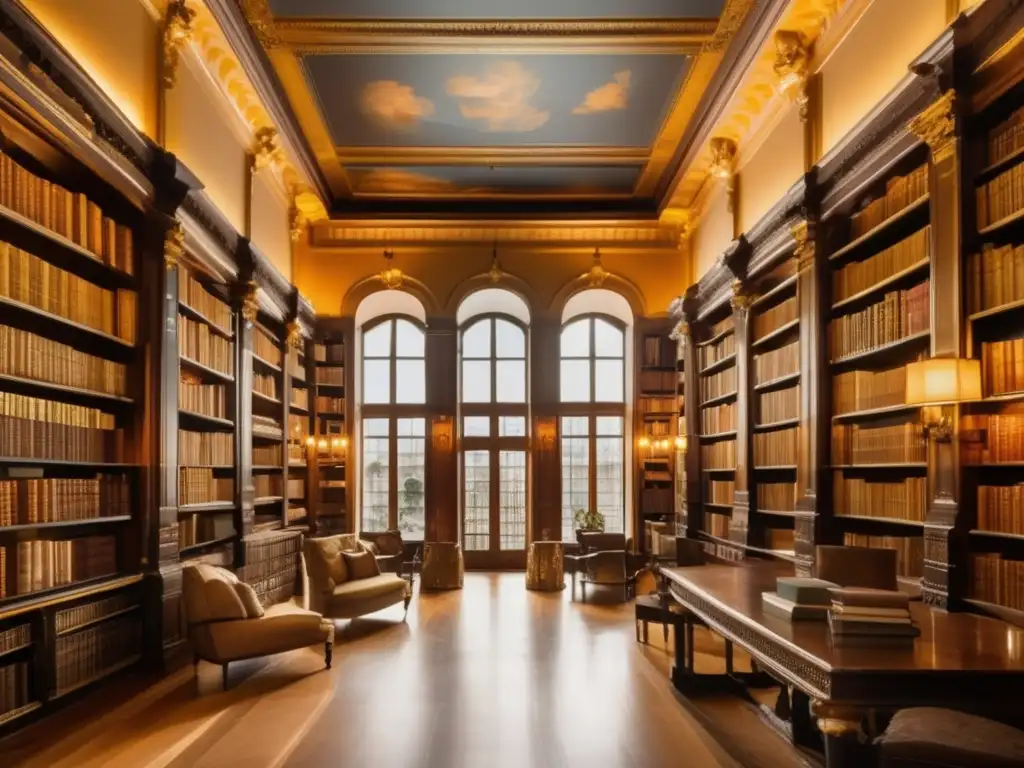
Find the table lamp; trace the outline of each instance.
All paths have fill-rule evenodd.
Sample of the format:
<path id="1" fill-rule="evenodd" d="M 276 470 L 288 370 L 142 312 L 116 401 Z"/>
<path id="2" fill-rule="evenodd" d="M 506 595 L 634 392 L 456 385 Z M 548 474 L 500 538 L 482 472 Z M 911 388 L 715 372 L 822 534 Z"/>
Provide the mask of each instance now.
<path id="1" fill-rule="evenodd" d="M 962 402 L 981 399 L 981 384 L 980 361 L 975 359 L 953 358 L 932 358 L 908 364 L 906 368 L 906 404 L 911 405 L 920 405 L 927 408 L 929 412 L 925 414 L 925 425 L 930 436 L 938 442 L 950 442 L 953 434 L 953 406 Z"/>

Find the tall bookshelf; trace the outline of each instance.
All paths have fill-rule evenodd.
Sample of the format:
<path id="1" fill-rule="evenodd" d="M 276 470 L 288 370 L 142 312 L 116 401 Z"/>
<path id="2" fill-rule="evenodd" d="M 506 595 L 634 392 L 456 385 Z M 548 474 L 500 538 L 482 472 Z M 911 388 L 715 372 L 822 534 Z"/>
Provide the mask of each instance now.
<path id="1" fill-rule="evenodd" d="M 319 535 L 354 530 L 348 488 L 348 468 L 349 443 L 347 398 L 348 388 L 348 347 L 344 331 L 339 322 L 333 319 L 318 321 L 313 350 L 314 354 L 313 401 L 311 457 L 315 458 L 316 468 L 309 481 L 315 484 L 316 502 L 316 529 Z"/>
<path id="2" fill-rule="evenodd" d="M 675 441 L 678 404 L 678 381 L 675 344 L 668 335 L 664 321 L 659 321 L 640 333 L 636 392 L 637 412 L 637 427 L 635 432 L 638 436 L 636 452 L 637 501 L 636 505 L 639 515 L 637 530 L 643 533 L 644 547 L 648 548 L 648 524 L 663 524 L 674 531 L 675 525 L 674 493 Z"/>
<path id="3" fill-rule="evenodd" d="M 312 342 L 303 335 L 297 322 L 293 321 L 286 352 L 286 376 L 288 380 L 288 404 L 286 420 L 284 449 L 286 478 L 285 485 L 285 526 L 308 532 L 312 507 L 309 495 L 309 471 L 307 437 L 312 434 L 311 415 L 315 399 L 311 388 Z"/>
<path id="4" fill-rule="evenodd" d="M 254 532 L 279 530 L 285 525 L 287 504 L 286 498 L 285 441 L 286 403 L 289 397 L 289 382 L 286 376 L 287 337 L 283 325 L 263 313 L 259 313 L 253 329 L 251 354 L 253 367 L 252 408 L 252 466 L 254 490 Z"/>

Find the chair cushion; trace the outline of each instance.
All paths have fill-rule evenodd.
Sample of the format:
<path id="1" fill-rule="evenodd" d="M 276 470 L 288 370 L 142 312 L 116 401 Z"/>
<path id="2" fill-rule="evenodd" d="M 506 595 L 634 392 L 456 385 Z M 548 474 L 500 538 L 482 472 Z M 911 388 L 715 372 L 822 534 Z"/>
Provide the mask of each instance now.
<path id="1" fill-rule="evenodd" d="M 395 592 L 400 592 L 404 594 L 407 587 L 407 582 L 395 574 L 380 574 L 369 578 L 350 580 L 335 587 L 333 594 L 335 601 L 349 599 L 363 599 L 376 597 Z"/>
<path id="2" fill-rule="evenodd" d="M 358 553 L 342 552 L 341 554 L 344 559 L 349 581 L 362 580 L 376 576 L 381 574 L 375 557 L 371 552 L 363 551 Z"/>
<path id="3" fill-rule="evenodd" d="M 375 556 L 381 553 L 375 541 L 372 541 L 364 539 L 359 540 L 360 547 Z"/>
<path id="4" fill-rule="evenodd" d="M 895 714 L 886 732 L 875 742 L 879 747 L 881 765 L 887 768 L 910 766 L 940 766 L 944 768 L 1018 768 L 1024 764 L 1024 732 L 1001 723 L 956 711 L 929 707 L 903 709 Z"/>
<path id="5" fill-rule="evenodd" d="M 201 563 L 187 565 L 183 570 L 183 595 L 185 603 L 186 617 L 189 624 L 197 624 L 215 621 L 237 620 L 247 618 L 247 611 L 235 588 L 238 581 L 234 574 L 224 569 Z"/>
<path id="6" fill-rule="evenodd" d="M 246 617 L 250 619 L 255 619 L 262 618 L 265 613 L 264 609 L 255 591 L 252 586 L 246 583 L 239 581 L 234 586 L 237 594 L 246 611 Z"/>
<path id="7" fill-rule="evenodd" d="M 358 538 L 353 534 L 341 534 L 333 536 L 318 538 L 307 538 L 304 542 L 304 553 L 309 576 L 318 591 L 330 591 L 333 587 L 329 582 L 335 585 L 343 583 L 348 577 L 346 565 L 341 553 L 345 551 L 359 551 Z"/>

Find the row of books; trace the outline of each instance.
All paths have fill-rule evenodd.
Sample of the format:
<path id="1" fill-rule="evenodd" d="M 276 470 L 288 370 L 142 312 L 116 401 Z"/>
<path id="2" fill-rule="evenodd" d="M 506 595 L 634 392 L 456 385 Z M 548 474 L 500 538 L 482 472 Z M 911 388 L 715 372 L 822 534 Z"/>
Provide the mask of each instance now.
<path id="1" fill-rule="evenodd" d="M 779 552 L 793 552 L 795 548 L 795 533 L 793 529 L 779 528 L 769 528 L 764 531 L 766 548 Z"/>
<path id="2" fill-rule="evenodd" d="M 318 413 L 323 414 L 332 414 L 343 415 L 345 412 L 345 398 L 330 397 L 319 395 L 316 398 L 316 408 Z"/>
<path id="3" fill-rule="evenodd" d="M 754 357 L 754 364 L 755 384 L 762 384 L 795 373 L 799 372 L 800 362 L 800 346 L 798 340 L 786 345 Z"/>
<path id="4" fill-rule="evenodd" d="M 277 379 L 274 375 L 254 372 L 253 377 L 253 391 L 265 396 L 276 400 L 279 399 Z"/>
<path id="5" fill-rule="evenodd" d="M 928 166 L 925 164 L 912 171 L 906 176 L 894 176 L 887 181 L 885 195 L 869 203 L 859 212 L 851 217 L 851 239 L 856 239 L 897 214 L 921 198 L 928 194 Z"/>
<path id="6" fill-rule="evenodd" d="M 969 314 L 991 309 L 1024 300 L 1024 244 L 997 246 L 986 244 L 980 253 L 973 253 L 968 256 L 965 276 L 967 301 Z"/>
<path id="7" fill-rule="evenodd" d="M 665 437 L 672 435 L 671 427 L 671 423 L 666 421 L 646 421 L 643 426 L 643 433 L 649 437 Z"/>
<path id="8" fill-rule="evenodd" d="M 0 526 L 4 526 L 87 520 L 105 517 L 129 515 L 131 511 L 131 487 L 124 475 L 98 475 L 94 478 L 48 478 L 13 480 L 0 480 Z"/>
<path id="9" fill-rule="evenodd" d="M 731 480 L 727 481 L 721 480 L 708 480 L 709 500 L 713 504 L 732 505 L 734 500 L 734 494 L 735 482 Z"/>
<path id="10" fill-rule="evenodd" d="M 300 499 L 305 497 L 305 479 L 301 478 L 289 477 L 287 484 L 287 497 L 291 499 Z"/>
<path id="11" fill-rule="evenodd" d="M 308 390 L 296 387 L 292 387 L 290 391 L 291 393 L 290 404 L 299 408 L 306 410 L 309 408 L 309 394 Z"/>
<path id="12" fill-rule="evenodd" d="M 710 508 L 705 510 L 704 521 L 704 530 L 711 535 L 723 539 L 728 539 L 729 535 L 730 518 L 728 513 L 723 514 L 719 509 Z"/>
<path id="13" fill-rule="evenodd" d="M 0 456 L 95 463 L 106 462 L 120 462 L 124 454 L 123 435 L 115 426 L 114 416 L 92 408 L 29 397 L 12 393 L 0 393 Z"/>
<path id="14" fill-rule="evenodd" d="M 116 541 L 114 536 L 90 536 L 62 541 L 40 540 L 19 542 L 16 551 L 16 595 L 24 595 L 43 590 L 64 586 L 91 579 L 112 575 L 117 572 Z"/>
<path id="15" fill-rule="evenodd" d="M 262 604 L 267 606 L 287 601 L 294 597 L 299 565 L 297 555 L 292 555 L 252 566 L 246 565 L 240 570 L 246 575 L 240 577 L 253 588 Z"/>
<path id="16" fill-rule="evenodd" d="M 969 591 L 972 598 L 1017 610 L 1024 610 L 1024 560 L 1009 559 L 995 553 L 986 553 L 972 555 L 970 573 L 971 582 Z"/>
<path id="17" fill-rule="evenodd" d="M 234 536 L 236 532 L 232 512 L 227 512 L 218 514 L 195 514 L 184 516 L 178 522 L 179 550 L 185 548 Z"/>
<path id="18" fill-rule="evenodd" d="M 229 419 L 227 392 L 225 386 L 218 384 L 206 384 L 182 371 L 179 383 L 179 408 L 191 412 L 216 418 Z"/>
<path id="19" fill-rule="evenodd" d="M 912 578 L 920 578 L 923 573 L 923 565 L 924 543 L 922 536 L 883 536 L 849 533 L 844 533 L 844 546 L 866 547 L 873 549 L 893 549 L 897 551 L 897 575 Z"/>
<path id="20" fill-rule="evenodd" d="M 757 494 L 757 506 L 759 510 L 782 511 L 791 511 L 795 510 L 797 487 L 795 483 L 759 483 L 756 490 Z"/>
<path id="21" fill-rule="evenodd" d="M 267 331 L 256 325 L 253 335 L 253 353 L 260 359 L 269 364 L 280 368 L 282 364 L 282 352 L 276 339 L 271 336 Z"/>
<path id="22" fill-rule="evenodd" d="M 700 396 L 703 401 L 717 397 L 737 392 L 737 385 L 736 368 L 734 367 L 706 377 L 699 378 L 700 388 Z"/>
<path id="23" fill-rule="evenodd" d="M 909 268 L 928 258 L 930 231 L 929 225 L 897 243 L 861 261 L 850 263 L 833 273 L 833 293 L 834 301 L 838 302 L 868 289 Z"/>
<path id="24" fill-rule="evenodd" d="M 72 631 L 83 625 L 97 622 L 105 618 L 125 612 L 139 605 L 137 596 L 127 591 L 122 591 L 109 597 L 57 611 L 55 615 L 55 629 L 58 634 Z"/>
<path id="25" fill-rule="evenodd" d="M 799 404 L 800 389 L 798 385 L 784 389 L 760 393 L 758 399 L 759 424 L 771 424 L 799 417 Z"/>
<path id="26" fill-rule="evenodd" d="M 983 381 L 983 388 L 986 395 L 996 395 L 1024 390 L 1024 338 L 981 343 L 981 369 Z"/>
<path id="27" fill-rule="evenodd" d="M 85 353 L 70 346 L 21 329 L 8 326 L 0 326 L 0 374 L 18 377 L 123 397 L 127 392 L 126 365 Z"/>
<path id="28" fill-rule="evenodd" d="M 701 446 L 701 453 L 702 467 L 706 469 L 735 469 L 736 461 L 735 439 L 724 440 Z"/>
<path id="29" fill-rule="evenodd" d="M 638 387 L 641 392 L 676 392 L 678 387 L 678 375 L 676 371 L 672 370 L 660 370 L 642 369 L 639 374 L 638 379 Z"/>
<path id="30" fill-rule="evenodd" d="M 178 439 L 178 458 L 180 466 L 229 466 L 235 464 L 234 449 L 234 436 L 230 433 L 199 432 L 184 430 L 179 430 Z"/>
<path id="31" fill-rule="evenodd" d="M 101 208 L 84 194 L 71 191 L 58 184 L 40 177 L 23 167 L 7 154 L 0 154 L 0 204 L 73 242 L 90 253 L 95 259 L 130 275 L 134 273 L 135 263 L 133 234 L 131 228 L 120 224 L 104 214 Z"/>
<path id="32" fill-rule="evenodd" d="M 1024 536 L 1024 485 L 1019 484 L 1006 486 L 978 486 L 977 528 L 984 531 L 1004 533 Z"/>
<path id="33" fill-rule="evenodd" d="M 734 318 L 730 315 L 711 326 L 709 330 L 709 338 L 713 338 L 725 332 L 734 330 Z"/>
<path id="34" fill-rule="evenodd" d="M 668 337 L 656 335 L 646 335 L 643 340 L 641 363 L 642 367 L 660 367 L 675 366 L 675 345 Z"/>
<path id="35" fill-rule="evenodd" d="M 316 384 L 327 385 L 344 386 L 345 383 L 344 378 L 345 372 L 343 367 L 320 367 L 316 369 Z"/>
<path id="36" fill-rule="evenodd" d="M 260 474 L 253 477 L 255 494 L 257 498 L 283 496 L 282 489 L 282 482 L 283 478 L 279 475 Z"/>
<path id="37" fill-rule="evenodd" d="M 288 347 L 288 363 L 290 372 L 293 377 L 304 383 L 306 379 L 306 374 L 304 357 L 301 351 L 293 346 Z"/>
<path id="38" fill-rule="evenodd" d="M 345 356 L 345 347 L 343 343 L 318 343 L 314 345 L 314 359 L 316 362 L 343 363 Z"/>
<path id="39" fill-rule="evenodd" d="M 882 590 L 847 587 L 831 589 L 832 605 L 827 617 L 833 644 L 838 645 L 847 642 L 860 644 L 886 641 L 901 640 L 911 644 L 921 631 L 913 623 L 909 608 L 909 594 L 895 590 Z"/>
<path id="40" fill-rule="evenodd" d="M 133 615 L 128 615 L 57 638 L 54 685 L 53 695 L 62 694 L 100 677 L 105 673 L 139 657 L 141 653 L 142 637 L 142 627 L 140 619 Z"/>
<path id="41" fill-rule="evenodd" d="M 857 424 L 834 424 L 832 430 L 832 463 L 836 465 L 893 464 L 926 462 L 928 447 L 927 436 L 923 424 L 912 422 L 880 426 L 868 426 Z"/>
<path id="42" fill-rule="evenodd" d="M 269 445 L 261 445 L 253 447 L 253 464 L 257 466 L 273 466 L 277 467 L 282 466 L 283 449 L 281 444 L 273 444 Z"/>
<path id="43" fill-rule="evenodd" d="M 799 315 L 798 299 L 794 296 L 766 310 L 755 315 L 753 319 L 753 337 L 755 341 L 773 332 L 784 325 L 797 319 Z"/>
<path id="44" fill-rule="evenodd" d="M 736 336 L 733 334 L 723 338 L 716 342 L 710 345 L 702 346 L 697 349 L 698 353 L 698 365 L 701 370 L 722 360 L 735 354 L 736 352 Z"/>
<path id="45" fill-rule="evenodd" d="M 795 427 L 776 431 L 754 433 L 753 438 L 754 467 L 781 466 L 797 465 L 798 440 L 798 428 Z"/>
<path id="46" fill-rule="evenodd" d="M 233 376 L 233 343 L 226 339 L 212 332 L 207 324 L 189 319 L 179 313 L 178 320 L 179 355 L 228 376 Z"/>
<path id="47" fill-rule="evenodd" d="M 667 414 L 674 413 L 676 409 L 676 397 L 638 397 L 638 408 L 642 414 Z M 335 413 L 344 413 L 342 402 L 342 411 L 336 411 L 318 410 L 320 414 Z"/>
<path id="48" fill-rule="evenodd" d="M 662 487 L 654 487 L 652 488 L 643 488 L 641 494 L 641 508 L 642 514 L 649 515 L 669 515 L 674 513 L 674 496 L 672 488 Z"/>
<path id="49" fill-rule="evenodd" d="M 179 301 L 202 315 L 211 323 L 229 337 L 232 333 L 232 311 L 230 305 L 213 294 L 201 283 L 193 277 L 186 265 L 178 264 L 178 279 Z"/>
<path id="50" fill-rule="evenodd" d="M 833 319 L 829 325 L 829 347 L 832 361 L 848 356 L 869 351 L 930 329 L 930 305 L 929 282 L 925 281 L 910 289 L 887 293 L 882 300 L 867 307 L 861 311 Z"/>
<path id="51" fill-rule="evenodd" d="M 923 521 L 926 515 L 928 499 L 927 477 L 907 477 L 896 481 L 845 477 L 841 472 L 836 472 L 834 480 L 834 514 L 838 516 L 853 516 L 914 521 Z"/>
<path id="52" fill-rule="evenodd" d="M 1024 462 L 1024 414 L 967 414 L 961 418 L 961 431 L 966 432 L 978 432 L 984 435 L 984 441 L 961 441 L 961 454 L 963 462 L 970 465 L 993 464 L 1012 462 Z"/>
<path id="53" fill-rule="evenodd" d="M 987 138 L 987 148 L 988 164 L 998 163 L 1011 156 L 1024 150 L 1024 106 L 1016 110 L 1006 119 L 989 130 Z"/>
<path id="54" fill-rule="evenodd" d="M 32 634 L 31 625 L 26 623 L 8 629 L 0 632 L 0 655 L 6 654 L 28 645 L 32 642 Z"/>
<path id="55" fill-rule="evenodd" d="M 137 312 L 136 293 L 127 289 L 107 290 L 47 262 L 32 254 L 0 241 L 0 296 L 28 305 L 103 333 L 115 336 L 132 344 L 136 342 Z"/>
<path id="56" fill-rule="evenodd" d="M 877 371 L 867 371 L 859 370 L 840 373 L 833 376 L 833 409 L 836 414 L 842 414 L 901 405 L 905 403 L 906 386 L 906 370 L 903 365 L 892 369 Z"/>
<path id="57" fill-rule="evenodd" d="M 220 501 L 229 502 L 234 501 L 234 479 L 230 477 L 215 477 L 212 469 L 197 467 L 179 467 L 179 492 L 178 501 L 179 505 L 203 504 Z M 256 476 L 257 480 L 264 476 Z"/>
<path id="58" fill-rule="evenodd" d="M 13 663 L 0 667 L 0 719 L 5 714 L 22 708 L 32 703 L 31 684 L 31 663 L 27 661 Z"/>
<path id="59" fill-rule="evenodd" d="M 991 181 L 978 185 L 976 191 L 977 226 L 981 229 L 1018 213 L 1024 208 L 1024 164 L 1018 164 L 994 177 Z"/>
<path id="60" fill-rule="evenodd" d="M 708 435 L 732 431 L 736 429 L 735 415 L 736 411 L 736 403 L 732 403 L 704 409 L 700 414 L 701 420 L 702 434 Z"/>

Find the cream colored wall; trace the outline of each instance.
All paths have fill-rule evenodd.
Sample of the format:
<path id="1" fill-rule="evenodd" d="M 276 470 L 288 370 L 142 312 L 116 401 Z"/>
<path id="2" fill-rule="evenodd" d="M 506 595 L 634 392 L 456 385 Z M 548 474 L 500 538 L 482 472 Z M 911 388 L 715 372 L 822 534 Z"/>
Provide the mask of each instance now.
<path id="1" fill-rule="evenodd" d="M 158 25 L 138 0 L 22 0 L 22 4 L 29 10 L 111 98 L 139 130 L 151 137 L 157 136 L 157 121 L 159 34 Z"/>
<path id="2" fill-rule="evenodd" d="M 694 265 L 694 277 L 697 282 L 714 264 L 734 238 L 733 214 L 729 211 L 723 182 L 715 180 L 708 180 L 714 186 L 709 195 L 705 210 L 691 239 L 691 252 Z"/>
<path id="3" fill-rule="evenodd" d="M 252 241 L 286 279 L 291 280 L 292 271 L 289 214 L 289 204 L 269 169 L 258 174 L 253 185 L 252 210 Z"/>
<path id="4" fill-rule="evenodd" d="M 804 145 L 803 128 L 797 108 L 788 108 L 753 156 L 739 170 L 739 231 L 747 231 L 764 215 L 801 176 L 804 171 Z"/>
<path id="5" fill-rule="evenodd" d="M 842 43 L 821 69 L 822 87 L 822 151 L 826 153 L 887 95 L 907 73 L 907 66 L 939 35 L 946 25 L 946 0 L 874 0 Z"/>
<path id="6" fill-rule="evenodd" d="M 183 56 L 175 87 L 167 93 L 166 147 L 180 159 L 204 183 L 206 192 L 219 209 L 239 232 L 246 233 L 245 209 L 248 179 L 247 145 L 231 114 L 210 80 L 190 56 Z"/>

